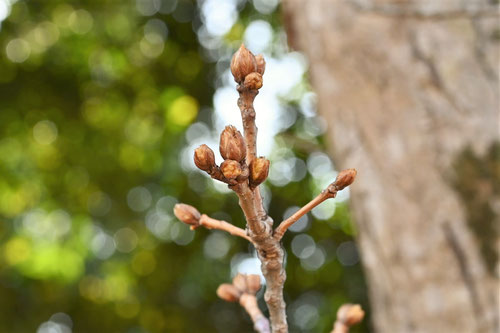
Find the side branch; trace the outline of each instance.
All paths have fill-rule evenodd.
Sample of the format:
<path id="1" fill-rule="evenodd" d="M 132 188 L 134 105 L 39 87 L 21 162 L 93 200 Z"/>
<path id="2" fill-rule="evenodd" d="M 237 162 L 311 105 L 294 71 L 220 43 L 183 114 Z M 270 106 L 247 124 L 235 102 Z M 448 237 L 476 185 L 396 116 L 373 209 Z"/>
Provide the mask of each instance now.
<path id="1" fill-rule="evenodd" d="M 357 173 L 355 169 L 347 169 L 340 172 L 335 181 L 332 183 L 316 197 L 308 203 L 287 219 L 283 220 L 275 230 L 274 235 L 274 239 L 280 240 L 283 236 L 287 229 L 296 222 L 304 215 L 320 204 L 326 200 L 331 198 L 335 198 L 337 192 L 343 189 L 351 184 L 354 180 Z"/>
<path id="2" fill-rule="evenodd" d="M 192 231 L 201 226 L 202 226 L 208 229 L 215 229 L 224 231 L 236 236 L 240 237 L 252 242 L 251 238 L 246 234 L 246 231 L 227 222 L 211 218 L 205 214 L 201 215 L 200 214 L 197 209 L 192 206 L 185 204 L 176 204 L 174 208 L 174 213 L 179 220 L 189 225 Z"/>
<path id="3" fill-rule="evenodd" d="M 208 229 L 215 229 L 225 231 L 232 235 L 240 237 L 252 242 L 252 241 L 244 229 L 237 227 L 225 221 L 221 220 L 214 219 L 210 217 L 205 214 L 202 214 L 199 221 L 199 226 L 202 226 Z M 191 226 L 192 231 L 197 228 L 196 226 Z"/>
<path id="4" fill-rule="evenodd" d="M 271 333 L 269 321 L 263 314 L 259 308 L 257 302 L 256 293 L 261 287 L 259 275 L 247 275 L 237 274 L 234 278 L 231 284 L 227 283 L 220 285 L 217 291 L 217 295 L 222 299 L 229 302 L 238 302 L 242 306 L 252 319 L 255 331 L 259 333 Z"/>

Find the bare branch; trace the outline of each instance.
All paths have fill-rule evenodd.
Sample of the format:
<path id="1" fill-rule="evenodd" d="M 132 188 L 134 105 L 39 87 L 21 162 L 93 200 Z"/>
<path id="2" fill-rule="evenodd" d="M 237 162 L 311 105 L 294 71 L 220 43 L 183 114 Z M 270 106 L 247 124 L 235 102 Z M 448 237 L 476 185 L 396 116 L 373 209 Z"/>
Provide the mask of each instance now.
<path id="1" fill-rule="evenodd" d="M 190 225 L 191 230 L 194 230 L 199 227 L 202 226 L 208 229 L 215 229 L 225 231 L 233 235 L 241 237 L 251 242 L 252 242 L 251 238 L 246 234 L 246 231 L 227 222 L 211 218 L 205 214 L 201 215 L 198 210 L 194 207 L 189 205 L 180 203 L 174 206 L 174 213 L 177 218 L 184 223 Z"/>
<path id="2" fill-rule="evenodd" d="M 303 216 L 320 204 L 326 200 L 332 198 L 336 197 L 337 192 L 348 186 L 353 182 L 357 172 L 355 169 L 347 169 L 340 172 L 335 181 L 332 183 L 316 197 L 288 218 L 280 223 L 278 227 L 275 229 L 274 236 L 275 239 L 280 240 L 283 236 L 287 229 L 296 222 Z"/>
<path id="3" fill-rule="evenodd" d="M 221 220 L 214 219 L 210 217 L 203 213 L 199 221 L 199 226 L 202 226 L 208 229 L 215 229 L 225 231 L 232 235 L 240 237 L 252 242 L 251 238 L 247 235 L 245 230 L 235 226 L 225 221 Z M 190 228 L 194 229 L 197 228 L 193 226 Z"/>

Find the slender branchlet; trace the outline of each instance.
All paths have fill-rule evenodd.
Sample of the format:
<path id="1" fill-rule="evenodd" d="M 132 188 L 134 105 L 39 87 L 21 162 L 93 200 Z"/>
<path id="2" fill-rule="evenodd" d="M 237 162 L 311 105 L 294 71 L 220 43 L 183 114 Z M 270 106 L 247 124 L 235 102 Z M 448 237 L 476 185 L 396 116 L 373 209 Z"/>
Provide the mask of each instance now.
<path id="1" fill-rule="evenodd" d="M 311 201 L 287 219 L 283 221 L 273 231 L 273 221 L 264 208 L 259 187 L 268 177 L 270 162 L 264 157 L 257 157 L 257 128 L 255 122 L 256 115 L 253 102 L 263 84 L 263 76 L 266 64 L 262 55 L 255 56 L 242 45 L 234 55 L 231 62 L 231 71 L 236 82 L 239 95 L 237 104 L 242 117 L 243 135 L 233 126 L 226 126 L 220 137 L 219 151 L 224 161 L 220 166 L 216 165 L 214 152 L 205 144 L 195 150 L 194 161 L 197 167 L 206 172 L 213 178 L 227 184 L 239 196 L 239 204 L 245 216 L 246 222 L 245 230 L 224 221 L 216 220 L 198 212 L 194 207 L 183 204 L 177 204 L 174 209 L 175 215 L 193 230 L 201 226 L 210 229 L 222 230 L 245 239 L 253 243 L 261 263 L 261 269 L 266 281 L 266 290 L 264 296 L 270 315 L 270 323 L 257 306 L 256 292 L 260 289 L 260 277 L 256 275 L 237 275 L 231 284 L 223 284 L 216 290 L 219 297 L 230 302 L 239 302 L 251 317 L 256 331 L 262 333 L 288 333 L 283 288 L 286 278 L 284 267 L 284 251 L 281 244 L 281 239 L 288 228 L 305 214 L 325 200 L 336 197 L 337 192 L 353 183 L 357 170 L 349 169 L 340 172 L 336 180 Z M 363 318 L 351 308 L 351 312 L 339 311 L 336 327 L 348 329 L 354 322 L 354 314 L 358 314 L 359 321 Z M 348 332 L 344 331 L 335 331 L 335 333 Z"/>
<path id="2" fill-rule="evenodd" d="M 224 231 L 229 233 L 232 235 L 240 237 L 252 242 L 246 231 L 227 222 L 226 221 L 214 219 L 204 214 L 200 215 L 200 213 L 193 207 L 189 205 L 183 203 L 174 205 L 174 213 L 177 218 L 181 221 L 189 225 L 192 230 L 194 230 L 199 227 L 204 227 L 207 229 L 214 229 Z"/>
<path id="3" fill-rule="evenodd" d="M 293 224 L 298 221 L 301 217 L 326 200 L 332 198 L 336 197 L 337 192 L 352 184 L 354 180 L 357 173 L 356 169 L 348 169 L 340 172 L 337 177 L 336 180 L 332 183 L 316 197 L 307 204 L 301 208 L 287 219 L 281 222 L 274 232 L 274 238 L 280 240 L 283 236 L 287 229 Z"/>
<path id="4" fill-rule="evenodd" d="M 217 295 L 222 299 L 229 302 L 239 302 L 242 307 L 244 308 L 251 318 L 254 324 L 255 331 L 261 333 L 270 333 L 271 331 L 268 319 L 264 316 L 258 306 L 256 295 L 257 291 L 261 288 L 260 279 L 260 275 L 247 275 L 237 274 L 234 278 L 231 284 L 226 283 L 219 286 L 217 290 Z"/>
<path id="5" fill-rule="evenodd" d="M 337 318 L 334 324 L 333 329 L 330 333 L 348 333 L 351 326 L 361 322 L 364 317 L 364 312 L 359 304 L 344 304 L 338 309 L 337 314 Z"/>

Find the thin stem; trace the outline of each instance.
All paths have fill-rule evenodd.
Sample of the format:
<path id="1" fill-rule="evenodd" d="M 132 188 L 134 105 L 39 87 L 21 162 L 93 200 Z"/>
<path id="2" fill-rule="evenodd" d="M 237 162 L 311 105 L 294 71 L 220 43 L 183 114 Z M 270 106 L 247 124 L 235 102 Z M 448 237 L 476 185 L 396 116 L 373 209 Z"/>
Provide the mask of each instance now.
<path id="1" fill-rule="evenodd" d="M 270 333 L 270 325 L 268 320 L 259 309 L 255 295 L 247 294 L 249 293 L 245 293 L 239 298 L 240 305 L 244 308 L 251 318 L 254 324 L 254 328 L 256 332 L 261 333 Z"/>
<path id="2" fill-rule="evenodd" d="M 241 85 L 238 86 L 239 98 L 237 103 L 241 113 L 247 152 L 246 161 L 248 165 L 257 157 L 257 150 L 256 145 L 258 129 L 255 123 L 256 114 L 254 109 L 253 102 L 258 93 L 258 90 L 254 90 L 248 89 Z M 255 205 L 260 219 L 267 222 L 271 227 L 273 222 L 264 209 L 259 187 L 258 186 L 252 191 L 255 193 L 254 198 Z"/>
<path id="3" fill-rule="evenodd" d="M 247 235 L 245 230 L 235 226 L 225 221 L 214 219 L 204 214 L 200 216 L 199 225 L 204 227 L 208 229 L 215 229 L 225 231 L 232 235 L 240 237 L 252 242 L 251 238 Z"/>
<path id="4" fill-rule="evenodd" d="M 250 189 L 248 183 L 242 182 L 230 187 L 235 191 L 239 198 L 239 204 L 243 211 L 245 216 L 252 239 L 255 241 L 256 236 L 258 240 L 266 238 L 269 233 L 270 235 L 270 230 L 267 230 L 266 226 L 261 220 L 258 214 L 255 204 L 254 196 L 254 192 Z"/>
<path id="5" fill-rule="evenodd" d="M 282 240 L 281 239 L 288 228 L 296 222 L 303 216 L 320 204 L 326 200 L 330 198 L 334 198 L 337 192 L 337 188 L 332 184 L 330 184 L 327 189 L 323 190 L 320 194 L 288 218 L 282 221 L 279 225 L 275 230 L 274 234 L 274 238 L 278 240 Z"/>
<path id="6" fill-rule="evenodd" d="M 338 321 L 337 320 L 334 324 L 333 331 L 332 329 L 331 333 L 348 333 L 349 331 L 349 327 L 343 323 Z"/>
<path id="7" fill-rule="evenodd" d="M 238 195 L 240 199 L 240 205 L 245 214 L 250 232 L 250 236 L 254 242 L 259 258 L 262 264 L 261 268 L 266 281 L 266 291 L 264 297 L 269 310 L 272 329 L 272 333 L 284 333 L 288 332 L 288 327 L 286 319 L 286 305 L 283 296 L 283 288 L 286 277 L 286 273 L 283 267 L 284 257 L 284 252 L 279 241 L 272 237 L 272 228 L 273 220 L 269 217 L 264 209 L 259 187 L 251 190 L 246 183 L 241 183 L 236 186 L 232 187 Z M 254 99 L 258 92 L 257 90 L 250 90 L 240 85 L 238 88 L 240 95 L 238 103 L 241 113 L 247 152 L 246 160 L 249 166 L 256 156 L 256 144 L 257 128 L 255 124 L 255 111 L 253 105 Z"/>

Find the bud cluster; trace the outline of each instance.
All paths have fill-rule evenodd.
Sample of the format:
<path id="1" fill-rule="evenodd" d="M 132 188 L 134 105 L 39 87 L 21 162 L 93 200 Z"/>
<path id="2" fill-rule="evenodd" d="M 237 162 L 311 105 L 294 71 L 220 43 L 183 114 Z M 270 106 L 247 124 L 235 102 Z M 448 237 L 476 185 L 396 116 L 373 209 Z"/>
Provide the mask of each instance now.
<path id="1" fill-rule="evenodd" d="M 262 76 L 265 71 L 265 61 L 262 55 L 254 56 L 243 44 L 233 56 L 231 63 L 231 71 L 234 78 L 237 83 L 251 90 L 257 90 L 261 88 L 263 84 L 263 80 Z"/>
<path id="2" fill-rule="evenodd" d="M 229 302 L 234 302 L 238 301 L 243 294 L 255 295 L 261 287 L 260 275 L 249 275 L 237 274 L 233 279 L 232 284 L 221 284 L 217 290 L 217 295 L 222 299 Z"/>

